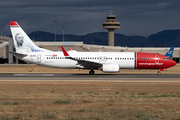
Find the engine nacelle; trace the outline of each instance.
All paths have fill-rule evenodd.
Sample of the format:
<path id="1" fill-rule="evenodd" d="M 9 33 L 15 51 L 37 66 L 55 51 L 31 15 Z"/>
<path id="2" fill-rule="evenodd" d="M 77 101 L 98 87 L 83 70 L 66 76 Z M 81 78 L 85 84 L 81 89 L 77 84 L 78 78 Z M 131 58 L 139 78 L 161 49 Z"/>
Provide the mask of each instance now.
<path id="1" fill-rule="evenodd" d="M 120 67 L 119 66 L 118 64 L 103 64 L 102 69 L 103 72 L 119 72 Z"/>

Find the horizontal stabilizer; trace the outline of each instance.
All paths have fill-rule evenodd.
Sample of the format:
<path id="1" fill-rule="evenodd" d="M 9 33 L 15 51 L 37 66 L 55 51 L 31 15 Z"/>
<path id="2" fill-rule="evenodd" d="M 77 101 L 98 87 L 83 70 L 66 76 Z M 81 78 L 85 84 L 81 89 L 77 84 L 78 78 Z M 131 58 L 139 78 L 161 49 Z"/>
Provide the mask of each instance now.
<path id="1" fill-rule="evenodd" d="M 27 55 L 27 54 L 18 53 L 16 52 L 10 51 L 8 52 L 14 55 L 28 56 Z"/>

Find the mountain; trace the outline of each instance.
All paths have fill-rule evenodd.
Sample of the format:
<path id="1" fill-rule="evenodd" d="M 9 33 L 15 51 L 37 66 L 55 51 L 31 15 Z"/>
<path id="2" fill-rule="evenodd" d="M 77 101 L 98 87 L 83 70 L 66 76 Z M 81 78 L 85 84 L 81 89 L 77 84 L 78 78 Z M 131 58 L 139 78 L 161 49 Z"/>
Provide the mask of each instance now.
<path id="1" fill-rule="evenodd" d="M 153 42 L 157 44 L 155 45 L 164 46 L 165 44 L 165 40 L 166 42 L 166 46 L 174 46 L 172 45 L 176 46 L 180 46 L 180 30 L 166 30 L 162 31 L 157 33 L 158 34 L 153 34 L 148 37 L 147 39 L 148 39 Z"/>
<path id="2" fill-rule="evenodd" d="M 115 33 L 115 46 L 120 46 L 137 47 L 164 47 L 165 45 L 165 39 L 166 41 L 166 46 L 171 47 L 169 46 L 173 46 L 180 47 L 180 30 L 165 30 L 160 32 L 159 32 L 156 34 L 152 34 L 148 37 L 147 38 L 142 36 L 126 36 L 122 34 Z M 64 40 L 67 41 L 76 41 L 74 42 L 83 41 L 84 43 L 85 44 L 91 44 L 104 45 L 108 45 L 108 33 L 106 32 L 94 32 L 96 33 L 92 33 L 85 35 L 81 35 L 65 34 L 64 36 Z M 55 35 L 52 33 L 45 32 L 41 31 L 36 31 L 31 33 L 30 32 L 29 36 L 31 39 L 35 39 L 35 41 L 54 41 Z M 63 41 L 63 35 L 61 34 L 56 36 L 56 41 Z"/>

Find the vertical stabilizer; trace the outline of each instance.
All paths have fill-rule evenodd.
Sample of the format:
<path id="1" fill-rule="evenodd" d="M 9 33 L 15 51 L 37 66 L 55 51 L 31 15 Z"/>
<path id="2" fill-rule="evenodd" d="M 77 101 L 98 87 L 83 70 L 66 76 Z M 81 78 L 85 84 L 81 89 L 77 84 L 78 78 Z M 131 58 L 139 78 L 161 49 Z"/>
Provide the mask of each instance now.
<path id="1" fill-rule="evenodd" d="M 173 55 L 174 50 L 174 46 L 172 46 L 165 55 L 165 56 L 170 57 L 174 56 Z"/>
<path id="2" fill-rule="evenodd" d="M 16 21 L 10 21 L 9 23 L 13 39 L 15 47 L 17 53 L 22 53 L 37 52 L 41 52 L 50 51 L 48 50 L 47 50 L 37 47 L 27 35 L 23 30 L 18 24 Z"/>

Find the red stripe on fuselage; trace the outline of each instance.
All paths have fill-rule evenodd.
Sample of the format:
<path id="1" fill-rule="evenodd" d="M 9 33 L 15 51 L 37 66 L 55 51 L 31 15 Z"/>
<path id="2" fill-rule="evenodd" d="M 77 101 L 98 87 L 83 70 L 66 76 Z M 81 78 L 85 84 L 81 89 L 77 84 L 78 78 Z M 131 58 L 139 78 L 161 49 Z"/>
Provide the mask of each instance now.
<path id="1" fill-rule="evenodd" d="M 145 53 L 137 52 L 136 57 L 136 68 L 139 69 L 161 69 L 170 67 L 176 65 L 176 62 L 170 59 L 166 60 L 168 59 L 163 59 L 168 57 L 165 56 L 160 54 L 150 53 Z"/>

